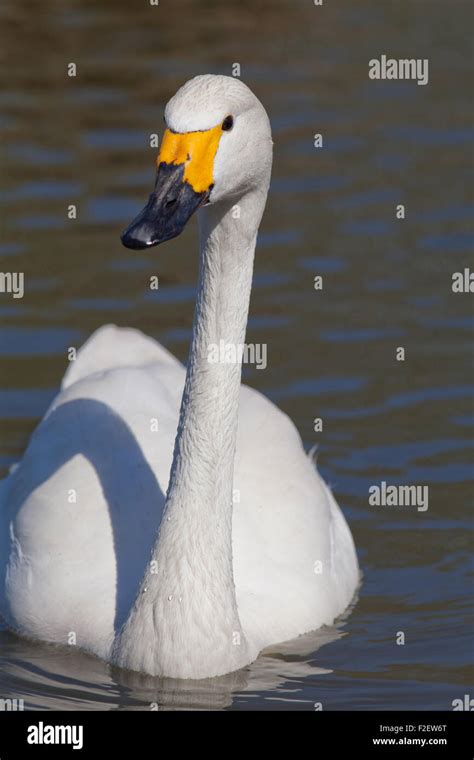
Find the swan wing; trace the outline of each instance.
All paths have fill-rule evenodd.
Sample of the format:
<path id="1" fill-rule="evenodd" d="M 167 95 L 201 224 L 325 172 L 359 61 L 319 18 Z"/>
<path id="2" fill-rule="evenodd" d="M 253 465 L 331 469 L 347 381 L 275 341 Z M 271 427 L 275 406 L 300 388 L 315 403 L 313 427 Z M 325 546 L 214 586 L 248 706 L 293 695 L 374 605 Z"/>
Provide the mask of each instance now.
<path id="1" fill-rule="evenodd" d="M 64 376 L 61 387 L 66 388 L 89 375 L 102 371 L 120 367 L 139 367 L 154 363 L 182 367 L 181 363 L 166 349 L 159 343 L 136 329 L 119 327 L 113 324 L 107 324 L 96 330 L 77 352 L 76 360 L 71 362 Z"/>
<path id="2" fill-rule="evenodd" d="M 239 612 L 244 631 L 257 650 L 277 641 L 284 641 L 334 621 L 350 603 L 359 580 L 357 559 L 351 534 L 344 517 L 331 491 L 319 474 L 312 458 L 306 454 L 299 434 L 291 419 L 270 401 L 255 390 L 243 386 L 242 391 L 235 468 L 233 526 L 234 573 Z"/>
<path id="3" fill-rule="evenodd" d="M 184 377 L 184 367 L 158 344 L 137 332 L 111 327 L 98 330 L 84 346 L 69 369 L 62 388 L 32 436 L 22 461 L 0 485 L 0 614 L 11 627 L 33 637 L 67 644 L 71 633 L 77 645 L 106 658 L 114 636 L 129 611 L 150 556 L 162 512 L 168 482 Z"/>

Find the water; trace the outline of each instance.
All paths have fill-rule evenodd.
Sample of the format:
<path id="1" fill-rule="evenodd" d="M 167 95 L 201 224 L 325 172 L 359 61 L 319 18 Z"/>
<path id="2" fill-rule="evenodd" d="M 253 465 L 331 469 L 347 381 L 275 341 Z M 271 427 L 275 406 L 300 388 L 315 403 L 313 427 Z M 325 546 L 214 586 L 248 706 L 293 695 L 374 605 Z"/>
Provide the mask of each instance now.
<path id="1" fill-rule="evenodd" d="M 471 241 L 472 109 L 468 108 L 471 10 L 468 2 L 337 2 L 318 8 L 303 0 L 221 3 L 186 0 L 153 8 L 144 4 L 43 1 L 40 15 L 27 5 L 5 0 L 1 10 L 5 26 L 3 45 L 8 67 L 1 103 L 3 226 L 0 249 L 2 271 L 24 271 L 26 286 L 23 300 L 0 296 L 1 475 L 22 455 L 29 436 L 51 400 L 66 366 L 65 348 L 79 344 L 98 326 L 107 322 L 136 326 L 159 339 L 184 361 L 190 335 L 197 266 L 194 222 L 180 238 L 148 254 L 132 254 L 121 247 L 118 235 L 142 205 L 151 188 L 155 152 L 148 147 L 149 133 L 162 130 L 162 107 L 182 82 L 199 73 L 231 73 L 231 63 L 240 62 L 243 78 L 264 102 L 272 121 L 275 145 L 273 182 L 257 253 L 248 342 L 268 344 L 268 370 L 245 369 L 245 381 L 266 393 L 294 419 L 308 448 L 318 443 L 320 469 L 333 488 L 351 526 L 365 577 L 353 609 L 336 625 L 278 647 L 244 671 L 224 678 L 196 683 L 153 679 L 120 671 L 76 650 L 26 642 L 0 630 L 0 697 L 23 698 L 28 708 L 99 709 L 201 708 L 254 709 L 367 709 L 451 709 L 452 700 L 472 691 L 472 584 L 470 504 L 472 500 L 472 302 L 469 295 L 451 293 L 451 274 L 468 266 Z M 430 59 L 430 84 L 368 81 L 367 62 L 382 54 Z M 368 488 L 381 482 L 429 485 L 429 510 L 369 506 Z M 406 204 L 406 220 L 395 220 L 395 204 Z M 161 289 L 152 295 L 146 285 L 157 273 Z M 78 220 L 67 220 L 66 205 L 77 204 Z M 77 62 L 77 78 L 66 77 L 66 63 Z M 313 148 L 313 136 L 323 133 L 324 149 Z M 315 275 L 324 276 L 323 292 L 313 289 Z M 395 361 L 396 347 L 405 346 L 405 362 Z M 316 416 L 325 421 L 322 433 L 312 430 Z M 405 633 L 405 645 L 396 645 L 398 632 Z"/>

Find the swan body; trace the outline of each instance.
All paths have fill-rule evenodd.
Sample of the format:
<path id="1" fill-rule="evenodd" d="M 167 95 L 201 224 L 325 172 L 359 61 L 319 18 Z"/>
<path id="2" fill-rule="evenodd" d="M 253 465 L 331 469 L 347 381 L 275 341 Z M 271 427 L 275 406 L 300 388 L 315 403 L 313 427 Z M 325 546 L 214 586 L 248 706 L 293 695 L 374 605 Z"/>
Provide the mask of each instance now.
<path id="1" fill-rule="evenodd" d="M 155 244 L 176 234 L 186 210 L 199 203 L 201 267 L 191 349 L 187 370 L 161 345 L 136 330 L 105 325 L 90 337 L 68 368 L 59 393 L 32 437 L 22 461 L 0 485 L 0 614 L 12 629 L 30 638 L 75 645 L 126 669 L 179 678 L 202 678 L 225 674 L 251 663 L 262 649 L 333 622 L 350 603 L 358 582 L 358 565 L 350 531 L 332 494 L 319 475 L 290 419 L 261 394 L 240 383 L 240 365 L 208 362 L 208 345 L 224 340 L 240 345 L 245 335 L 256 235 L 270 179 L 271 141 L 268 120 L 261 104 L 239 80 L 205 75 L 188 82 L 167 105 L 166 120 L 173 140 L 185 140 L 184 160 L 172 142 L 160 152 L 157 186 L 146 208 L 124 234 L 124 243 L 133 248 Z M 196 160 L 211 162 L 205 169 L 194 166 L 183 183 L 183 161 Z M 232 113 L 234 129 L 209 134 Z M 240 218 L 232 212 L 239 205 Z"/>

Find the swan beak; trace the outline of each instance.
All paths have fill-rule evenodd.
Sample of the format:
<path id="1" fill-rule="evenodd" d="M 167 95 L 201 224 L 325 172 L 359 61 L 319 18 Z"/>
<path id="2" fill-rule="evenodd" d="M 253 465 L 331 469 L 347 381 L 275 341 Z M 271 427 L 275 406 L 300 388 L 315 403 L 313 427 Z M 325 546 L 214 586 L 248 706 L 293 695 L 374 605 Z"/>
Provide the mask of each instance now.
<path id="1" fill-rule="evenodd" d="M 176 133 L 166 129 L 157 162 L 158 166 L 155 187 L 145 207 L 121 235 L 122 245 L 132 249 L 142 249 L 154 246 L 179 235 L 194 212 L 208 200 L 213 186 L 213 174 L 214 160 L 222 131 L 220 126 L 200 132 Z"/>

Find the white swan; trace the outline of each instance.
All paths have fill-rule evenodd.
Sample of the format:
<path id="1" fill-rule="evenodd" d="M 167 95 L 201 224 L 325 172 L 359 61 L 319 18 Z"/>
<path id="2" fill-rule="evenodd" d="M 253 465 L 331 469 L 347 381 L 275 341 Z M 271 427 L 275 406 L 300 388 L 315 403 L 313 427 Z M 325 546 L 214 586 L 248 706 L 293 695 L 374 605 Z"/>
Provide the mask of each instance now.
<path id="1" fill-rule="evenodd" d="M 349 605 L 358 582 L 358 565 L 350 531 L 331 493 L 304 452 L 299 435 L 289 418 L 260 394 L 241 384 L 240 364 L 208 362 L 209 345 L 244 343 L 257 232 L 264 207 L 271 173 L 272 145 L 269 120 L 260 102 L 241 81 L 223 76 L 198 76 L 184 85 L 166 106 L 166 129 L 160 150 L 156 186 L 146 207 L 121 238 L 127 247 L 147 247 L 177 235 L 199 205 L 200 275 L 188 371 L 160 345 L 136 330 L 104 326 L 88 340 L 66 372 L 60 392 L 31 439 L 23 461 L 2 484 L 0 511 L 0 613 L 11 628 L 28 637 L 78 646 L 120 666 L 154 675 L 194 679 L 225 674 L 251 663 L 262 649 L 332 622 Z"/>

